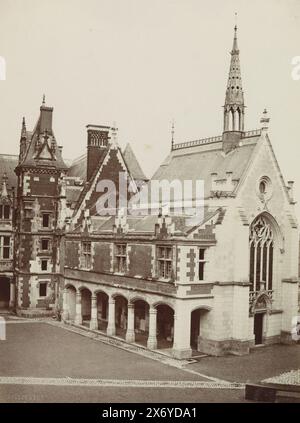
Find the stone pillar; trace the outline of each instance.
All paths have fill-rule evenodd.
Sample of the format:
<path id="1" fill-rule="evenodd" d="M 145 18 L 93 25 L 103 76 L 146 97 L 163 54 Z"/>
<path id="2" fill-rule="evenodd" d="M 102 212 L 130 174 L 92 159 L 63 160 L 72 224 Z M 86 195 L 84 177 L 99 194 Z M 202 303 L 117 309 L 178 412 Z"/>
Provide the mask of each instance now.
<path id="1" fill-rule="evenodd" d="M 91 312 L 90 329 L 94 329 L 92 330 L 98 329 L 97 311 L 97 295 L 92 295 L 91 300 Z"/>
<path id="2" fill-rule="evenodd" d="M 109 299 L 108 306 L 109 306 L 108 311 L 108 319 L 107 334 L 113 336 L 116 334 L 115 317 L 115 299 L 110 297 Z"/>
<path id="3" fill-rule="evenodd" d="M 126 341 L 131 343 L 135 341 L 134 322 L 134 304 L 132 304 L 128 303 L 128 313 L 127 324 Z"/>
<path id="4" fill-rule="evenodd" d="M 147 344 L 147 348 L 152 349 L 157 349 L 157 309 L 153 307 L 149 307 L 149 332 Z"/>
<path id="5" fill-rule="evenodd" d="M 74 323 L 78 325 L 81 325 L 82 323 L 82 319 L 81 302 L 81 292 L 76 292 L 76 310 L 75 319 Z"/>
<path id="6" fill-rule="evenodd" d="M 12 279 L 10 283 L 10 297 L 9 306 L 10 308 L 14 308 L 15 304 L 15 284 Z"/>
<path id="7" fill-rule="evenodd" d="M 63 292 L 63 308 L 62 319 L 63 321 L 67 321 L 69 319 L 69 315 L 68 298 L 68 289 L 64 289 Z"/>
<path id="8" fill-rule="evenodd" d="M 192 350 L 190 346 L 190 339 L 191 317 L 191 313 L 189 309 L 185 310 L 185 305 L 182 301 L 182 303 L 176 305 L 176 311 L 174 315 L 174 333 L 173 352 L 173 356 L 180 359 L 185 358 L 189 358 L 192 354 Z"/>

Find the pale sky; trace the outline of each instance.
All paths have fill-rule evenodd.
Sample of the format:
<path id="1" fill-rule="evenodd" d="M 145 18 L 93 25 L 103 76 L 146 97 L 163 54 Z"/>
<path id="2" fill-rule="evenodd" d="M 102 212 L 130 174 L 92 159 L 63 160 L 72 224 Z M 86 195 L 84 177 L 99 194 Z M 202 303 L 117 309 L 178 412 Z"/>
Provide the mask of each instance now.
<path id="1" fill-rule="evenodd" d="M 46 105 L 54 107 L 54 130 L 58 143 L 64 146 L 64 158 L 72 159 L 86 152 L 86 124 L 111 124 L 116 121 L 119 131 L 119 142 L 122 147 L 130 142 L 146 174 L 150 177 L 170 150 L 171 132 L 171 119 L 175 119 L 175 141 L 180 142 L 222 134 L 223 108 L 235 19 L 233 14 L 238 13 L 238 37 L 243 85 L 246 107 L 245 130 L 260 128 L 259 122 L 263 109 L 267 107 L 271 119 L 269 134 L 285 180 L 295 180 L 297 198 L 300 203 L 300 81 L 294 81 L 291 76 L 293 57 L 300 56 L 300 0 L 151 0 L 0 0 L 0 54 L 7 62 L 6 81 L 0 81 L 0 117 L 1 153 L 16 154 L 18 150 L 22 115 L 26 117 L 27 129 L 32 130 L 38 117 L 43 93 L 46 93 Z"/>

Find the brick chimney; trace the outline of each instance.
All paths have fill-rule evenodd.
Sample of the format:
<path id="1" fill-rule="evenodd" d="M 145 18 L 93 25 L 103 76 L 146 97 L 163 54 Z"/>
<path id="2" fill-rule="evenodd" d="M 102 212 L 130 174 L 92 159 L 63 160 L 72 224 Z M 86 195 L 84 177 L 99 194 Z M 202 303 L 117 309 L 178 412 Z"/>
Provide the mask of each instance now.
<path id="1" fill-rule="evenodd" d="M 44 133 L 46 129 L 49 134 L 52 134 L 52 123 L 53 111 L 53 107 L 50 107 L 46 106 L 45 101 L 45 96 L 44 94 L 42 104 L 40 108 L 39 133 Z"/>
<path id="2" fill-rule="evenodd" d="M 87 127 L 87 180 L 88 182 L 91 178 L 101 159 L 107 150 L 108 148 L 110 136 L 109 137 L 110 128 L 109 126 L 97 125 L 93 125 L 89 124 Z"/>

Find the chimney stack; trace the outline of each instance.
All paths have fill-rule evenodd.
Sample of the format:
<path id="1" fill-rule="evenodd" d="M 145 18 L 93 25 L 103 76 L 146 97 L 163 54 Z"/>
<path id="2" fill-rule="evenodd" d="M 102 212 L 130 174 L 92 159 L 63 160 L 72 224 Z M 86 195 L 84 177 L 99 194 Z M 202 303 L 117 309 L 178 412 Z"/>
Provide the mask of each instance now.
<path id="1" fill-rule="evenodd" d="M 109 126 L 97 125 L 93 125 L 89 124 L 87 127 L 87 182 L 90 180 L 101 159 L 108 149 L 110 136 L 109 137 L 110 128 Z"/>

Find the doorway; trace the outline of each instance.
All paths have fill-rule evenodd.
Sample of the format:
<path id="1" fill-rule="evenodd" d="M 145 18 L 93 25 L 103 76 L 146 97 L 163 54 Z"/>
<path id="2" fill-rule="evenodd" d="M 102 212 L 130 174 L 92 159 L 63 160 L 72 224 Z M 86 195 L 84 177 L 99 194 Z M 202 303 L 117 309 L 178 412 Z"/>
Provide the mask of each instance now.
<path id="1" fill-rule="evenodd" d="M 5 277 L 0 277 L 0 308 L 1 308 L 5 309 L 9 307 L 10 295 L 10 279 Z"/>
<path id="2" fill-rule="evenodd" d="M 255 341 L 255 345 L 263 344 L 263 327 L 264 313 L 258 313 L 254 314 L 254 331 Z"/>
<path id="3" fill-rule="evenodd" d="M 195 310 L 191 313 L 191 323 L 190 340 L 190 344 L 192 349 L 197 351 L 198 349 L 198 339 L 200 335 L 200 316 L 201 310 L 199 309 Z"/>

